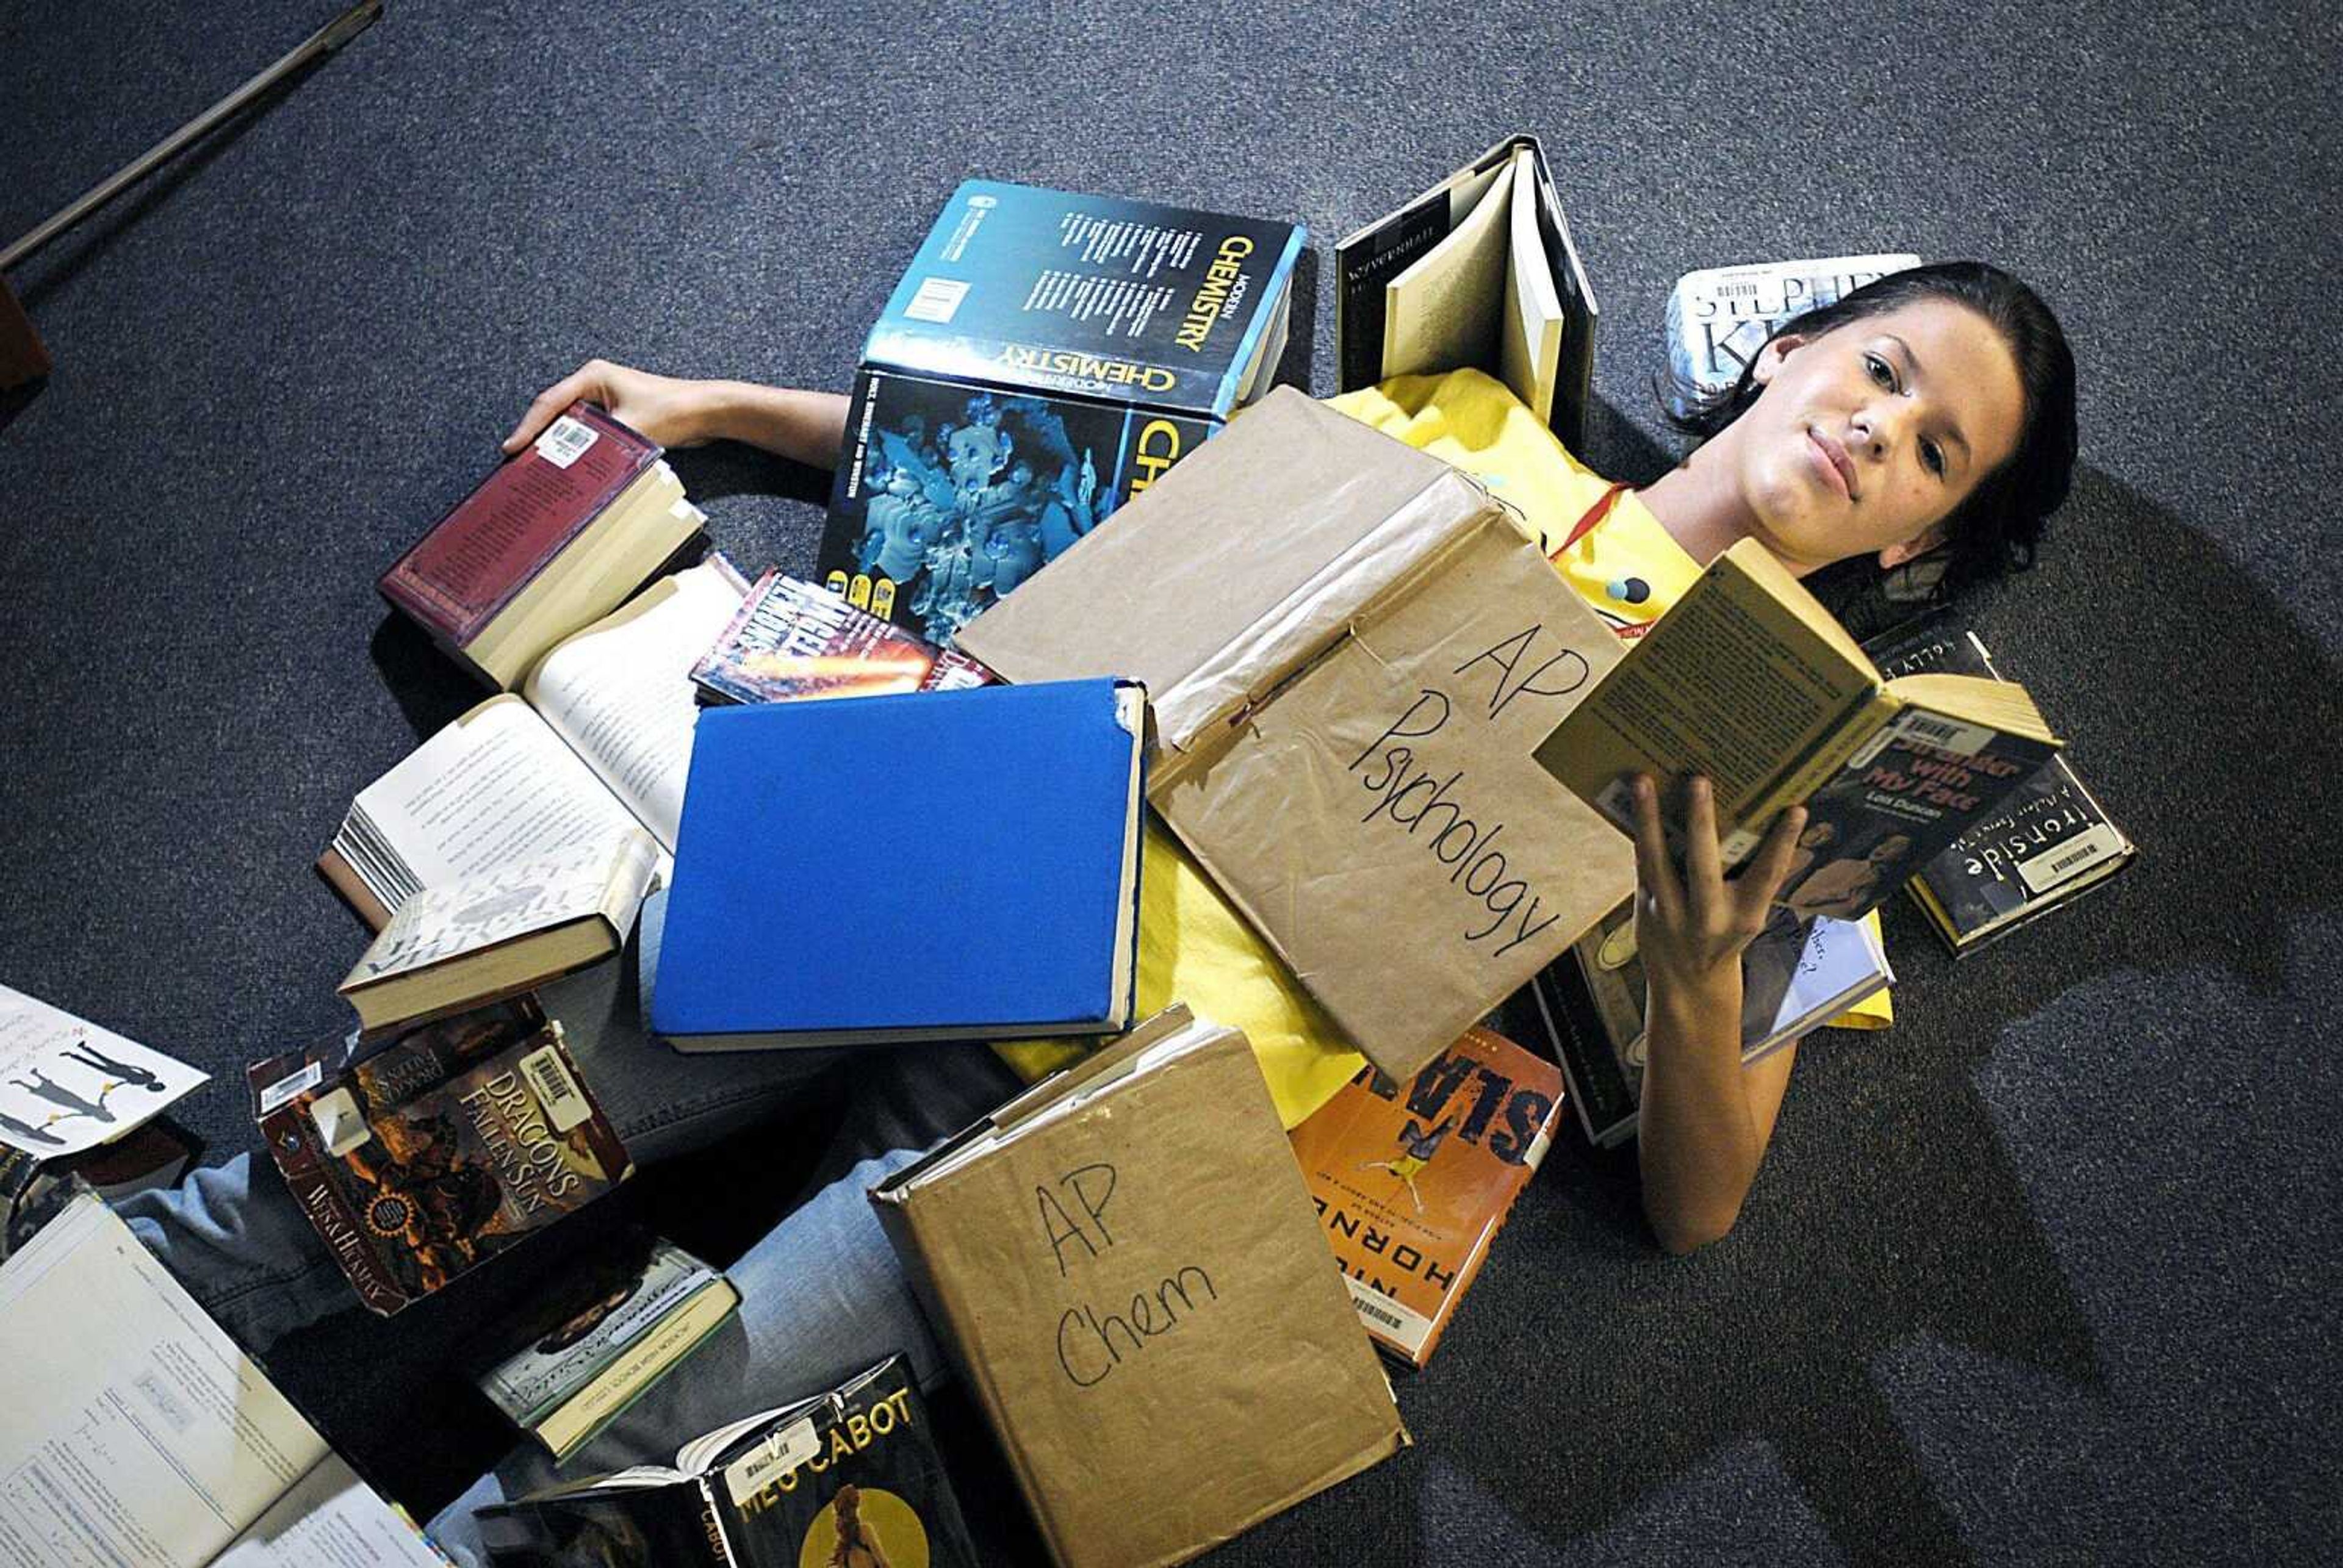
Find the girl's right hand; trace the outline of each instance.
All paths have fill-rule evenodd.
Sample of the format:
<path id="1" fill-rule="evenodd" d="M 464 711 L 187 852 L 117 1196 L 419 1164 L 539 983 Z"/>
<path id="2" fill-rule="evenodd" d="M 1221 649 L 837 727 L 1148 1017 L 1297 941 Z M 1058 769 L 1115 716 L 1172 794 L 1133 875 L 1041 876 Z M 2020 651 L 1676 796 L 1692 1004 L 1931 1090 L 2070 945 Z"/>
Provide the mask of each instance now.
<path id="1" fill-rule="evenodd" d="M 1648 975 L 1655 986 L 1697 990 L 1737 978 L 1742 951 L 1764 929 L 1807 817 L 1803 805 L 1785 811 L 1775 819 L 1755 854 L 1729 879 L 1722 872 L 1712 788 L 1708 779 L 1695 776 L 1686 781 L 1685 864 L 1680 877 L 1672 861 L 1662 824 L 1656 785 L 1649 775 L 1637 775 L 1633 790 L 1637 870 L 1636 940 Z"/>
<path id="2" fill-rule="evenodd" d="M 708 418 L 715 405 L 717 383 L 664 377 L 594 358 L 539 394 L 501 446 L 506 454 L 518 453 L 573 402 L 580 397 L 598 404 L 613 417 L 664 447 L 685 447 L 702 444 L 713 437 Z"/>

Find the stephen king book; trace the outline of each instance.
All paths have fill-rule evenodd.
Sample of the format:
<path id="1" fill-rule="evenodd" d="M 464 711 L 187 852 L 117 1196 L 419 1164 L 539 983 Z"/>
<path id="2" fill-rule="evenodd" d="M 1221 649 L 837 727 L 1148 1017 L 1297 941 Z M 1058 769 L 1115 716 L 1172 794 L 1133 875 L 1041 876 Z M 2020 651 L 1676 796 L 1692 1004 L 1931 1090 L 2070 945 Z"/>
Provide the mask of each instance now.
<path id="1" fill-rule="evenodd" d="M 865 345 L 820 558 L 821 583 L 855 605 L 948 648 L 959 627 L 1014 588 L 1201 443 L 1270 385 L 1286 336 L 1293 271 L 1306 236 L 1302 225 L 1221 215 L 1138 200 L 969 180 L 948 201 Z"/>
<path id="2" fill-rule="evenodd" d="M 1563 1085 L 1558 1069 L 1490 1030 L 1475 1027 L 1403 1086 L 1369 1065 L 1290 1135 L 1326 1236 L 1363 1325 L 1380 1346 L 1413 1367 L 1426 1363 L 1519 1194 L 1543 1159 L 1562 1116 Z"/>
<path id="3" fill-rule="evenodd" d="M 344 1045 L 256 1062 L 249 1071 L 256 1118 L 287 1185 L 370 1310 L 387 1316 L 429 1293 L 603 1193 L 632 1171 L 610 1124 L 568 1060 L 558 1024 L 548 1021 L 532 999 L 522 998 L 433 1023 L 382 1046 Z"/>

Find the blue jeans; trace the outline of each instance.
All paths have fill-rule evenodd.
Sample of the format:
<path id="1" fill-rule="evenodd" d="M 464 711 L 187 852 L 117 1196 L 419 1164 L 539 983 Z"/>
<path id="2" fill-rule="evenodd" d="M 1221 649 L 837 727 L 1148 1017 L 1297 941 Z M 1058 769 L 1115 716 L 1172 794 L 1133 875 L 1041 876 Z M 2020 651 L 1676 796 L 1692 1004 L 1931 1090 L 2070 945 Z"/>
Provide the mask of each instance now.
<path id="1" fill-rule="evenodd" d="M 551 1483 L 645 1462 L 670 1462 L 680 1444 L 719 1423 L 810 1393 L 898 1349 L 910 1354 L 924 1383 L 940 1370 L 935 1347 L 863 1192 L 920 1150 L 990 1111 L 1020 1086 L 989 1048 L 961 1046 L 685 1054 L 651 1039 L 642 1022 L 664 910 L 663 893 L 645 906 L 639 950 L 543 990 L 545 1010 L 562 1023 L 577 1064 L 639 1165 L 697 1150 L 785 1106 L 816 1076 L 833 1069 L 850 1076 L 850 1092 L 827 1168 L 842 1172 L 727 1271 L 743 1298 L 739 1316 L 558 1472 L 535 1444 L 518 1449 L 430 1524 L 433 1539 L 468 1566 L 485 1563 L 470 1522 L 473 1507 Z M 357 1302 L 340 1271 L 273 1169 L 246 1155 L 189 1175 L 178 1187 L 127 1199 L 118 1211 L 194 1297 L 248 1349 L 261 1352 L 285 1334 Z"/>

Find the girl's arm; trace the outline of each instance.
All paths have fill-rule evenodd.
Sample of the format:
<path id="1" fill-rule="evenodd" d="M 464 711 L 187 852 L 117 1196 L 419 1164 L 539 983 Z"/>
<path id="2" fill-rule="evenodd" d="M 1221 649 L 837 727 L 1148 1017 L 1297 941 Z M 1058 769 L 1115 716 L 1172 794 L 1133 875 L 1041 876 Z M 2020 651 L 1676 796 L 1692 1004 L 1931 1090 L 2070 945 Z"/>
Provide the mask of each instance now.
<path id="1" fill-rule="evenodd" d="M 1736 1219 L 1769 1141 L 1795 1058 L 1795 1044 L 1745 1068 L 1741 1060 L 1742 951 L 1763 929 L 1805 822 L 1803 807 L 1783 813 L 1747 867 L 1729 880 L 1721 873 L 1713 799 L 1707 779 L 1693 779 L 1687 785 L 1686 864 L 1680 877 L 1669 860 L 1654 781 L 1644 776 L 1634 789 L 1638 881 L 1635 930 L 1648 984 L 1648 1035 L 1638 1138 L 1644 1211 L 1661 1244 L 1679 1255 L 1726 1235 Z"/>
<path id="2" fill-rule="evenodd" d="M 718 439 L 736 439 L 818 468 L 834 468 L 842 442 L 849 400 L 841 395 L 728 381 L 669 378 L 596 358 L 541 393 L 502 444 L 507 454 L 518 452 L 579 397 L 598 403 L 614 417 L 665 447 L 686 447 Z"/>

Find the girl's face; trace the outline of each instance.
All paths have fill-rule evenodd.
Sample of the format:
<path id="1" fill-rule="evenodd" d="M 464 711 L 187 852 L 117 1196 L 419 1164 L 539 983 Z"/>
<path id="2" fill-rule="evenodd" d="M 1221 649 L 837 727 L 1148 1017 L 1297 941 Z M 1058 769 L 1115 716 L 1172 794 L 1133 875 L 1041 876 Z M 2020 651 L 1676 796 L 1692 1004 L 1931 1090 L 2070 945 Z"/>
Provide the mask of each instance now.
<path id="1" fill-rule="evenodd" d="M 1762 353 L 1755 372 L 1764 389 L 1754 405 L 1717 439 L 1734 438 L 1733 467 L 1757 537 L 1795 570 L 1876 551 L 1886 568 L 1898 565 L 1940 542 L 1937 526 L 2016 447 L 2024 414 L 2023 390 L 2014 356 L 1992 323 L 1962 305 L 1933 297 L 1844 325 L 1815 337 L 1780 337 Z"/>

